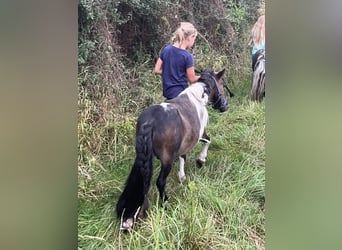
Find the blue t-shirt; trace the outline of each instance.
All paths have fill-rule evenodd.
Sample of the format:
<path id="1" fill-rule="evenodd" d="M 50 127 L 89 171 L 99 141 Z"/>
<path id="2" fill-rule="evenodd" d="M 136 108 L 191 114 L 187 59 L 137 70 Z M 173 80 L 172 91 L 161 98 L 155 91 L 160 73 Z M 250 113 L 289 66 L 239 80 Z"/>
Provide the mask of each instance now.
<path id="1" fill-rule="evenodd" d="M 265 43 L 261 43 L 260 45 L 256 47 L 257 46 L 253 46 L 252 51 L 252 60 L 254 56 L 257 51 L 261 49 L 265 49 Z"/>
<path id="2" fill-rule="evenodd" d="M 177 96 L 186 88 L 188 87 L 188 80 L 186 74 L 186 69 L 190 67 L 194 66 L 194 60 L 192 54 L 186 50 L 178 48 L 172 45 L 167 45 L 162 51 L 160 55 L 161 60 L 163 61 L 162 68 L 163 96 L 169 99 L 175 98 Z"/>

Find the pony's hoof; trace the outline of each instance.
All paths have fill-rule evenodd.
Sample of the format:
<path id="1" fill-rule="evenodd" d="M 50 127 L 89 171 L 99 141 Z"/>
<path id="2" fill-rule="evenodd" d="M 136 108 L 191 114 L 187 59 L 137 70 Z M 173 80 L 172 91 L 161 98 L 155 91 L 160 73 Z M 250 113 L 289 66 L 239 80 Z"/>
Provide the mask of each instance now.
<path id="1" fill-rule="evenodd" d="M 161 204 L 159 205 L 163 208 L 167 208 L 169 203 L 169 198 L 166 194 L 164 197 L 164 198 L 161 199 Z"/>
<path id="2" fill-rule="evenodd" d="M 128 218 L 126 221 L 122 222 L 120 229 L 120 230 L 127 231 L 132 230 L 133 226 L 134 223 L 133 218 Z"/>
<path id="3" fill-rule="evenodd" d="M 196 164 L 197 162 L 197 167 L 200 168 L 204 165 L 205 161 L 201 160 L 202 159 L 197 159 Z"/>
<path id="4" fill-rule="evenodd" d="M 184 175 L 180 175 L 178 176 L 179 178 L 179 182 L 182 183 L 186 180 L 186 176 Z"/>

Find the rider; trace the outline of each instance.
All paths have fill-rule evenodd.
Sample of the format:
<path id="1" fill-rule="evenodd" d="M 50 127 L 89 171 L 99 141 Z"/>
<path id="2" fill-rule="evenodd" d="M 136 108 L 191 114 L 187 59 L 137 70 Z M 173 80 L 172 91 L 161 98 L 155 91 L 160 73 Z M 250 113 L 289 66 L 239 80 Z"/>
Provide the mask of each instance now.
<path id="1" fill-rule="evenodd" d="M 194 44 L 197 35 L 197 31 L 193 24 L 186 22 L 181 22 L 178 28 L 175 32 L 176 40 L 172 45 L 168 45 L 163 48 L 155 65 L 154 69 L 154 73 L 162 75 L 163 89 L 163 96 L 168 99 L 172 99 L 179 95 L 184 89 L 188 87 L 188 82 L 193 83 L 199 80 L 200 76 L 195 75 L 194 59 L 193 56 L 187 49 L 190 49 Z"/>
<path id="2" fill-rule="evenodd" d="M 252 52 L 252 70 L 254 70 L 254 67 L 257 60 L 257 58 L 255 55 L 259 50 L 264 49 L 265 51 L 265 15 L 261 15 L 258 19 L 256 23 L 254 25 L 251 32 L 251 39 L 249 43 L 249 44 L 253 45 Z"/>

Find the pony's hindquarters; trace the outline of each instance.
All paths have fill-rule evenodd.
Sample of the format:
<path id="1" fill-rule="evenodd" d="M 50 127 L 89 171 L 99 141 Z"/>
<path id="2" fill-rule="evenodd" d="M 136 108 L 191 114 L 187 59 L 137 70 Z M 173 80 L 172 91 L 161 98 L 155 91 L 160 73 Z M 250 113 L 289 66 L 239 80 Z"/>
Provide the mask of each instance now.
<path id="1" fill-rule="evenodd" d="M 127 230 L 131 229 L 138 214 L 141 208 L 144 213 L 148 205 L 146 196 L 149 188 L 152 174 L 152 159 L 153 155 L 152 142 L 152 127 L 146 124 L 140 124 L 138 120 L 137 128 L 136 143 L 136 156 L 134 164 L 125 186 L 124 190 L 119 199 L 116 207 L 117 217 L 121 219 L 121 229 Z"/>
<path id="2" fill-rule="evenodd" d="M 252 79 L 251 98 L 252 100 L 261 101 L 265 95 L 265 51 L 263 50 L 259 50 L 256 55 L 257 59 L 255 66 L 254 66 Z"/>

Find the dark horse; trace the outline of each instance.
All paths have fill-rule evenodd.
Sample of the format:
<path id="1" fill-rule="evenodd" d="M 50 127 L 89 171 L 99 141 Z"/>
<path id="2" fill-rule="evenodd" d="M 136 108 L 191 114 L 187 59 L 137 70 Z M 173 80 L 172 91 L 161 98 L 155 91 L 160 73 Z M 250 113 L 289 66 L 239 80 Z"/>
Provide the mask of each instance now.
<path id="1" fill-rule="evenodd" d="M 168 198 L 164 192 L 167 178 L 175 160 L 179 158 L 180 164 L 179 179 L 182 183 L 185 179 L 184 166 L 185 156 L 200 140 L 205 143 L 197 162 L 201 166 L 205 161 L 210 140 L 205 131 L 208 121 L 208 112 L 206 107 L 208 103 L 212 103 L 213 108 L 225 112 L 228 108 L 228 102 L 224 93 L 224 87 L 226 87 L 232 97 L 231 92 L 225 84 L 223 78 L 224 70 L 216 74 L 212 71 L 204 69 L 198 82 L 192 84 L 175 98 L 156 105 L 149 106 L 140 114 L 136 126 L 136 158 L 130 174 L 126 182 L 126 185 L 117 203 L 116 210 L 118 218 L 121 218 L 121 229 L 126 230 L 132 229 L 133 225 L 140 210 L 140 208 L 144 216 L 148 207 L 147 193 L 149 189 L 153 168 L 152 163 L 152 159 L 154 155 L 161 161 L 161 170 L 156 183 L 162 200 L 166 202 Z"/>
<path id="2" fill-rule="evenodd" d="M 264 98 L 265 94 L 265 49 L 261 49 L 256 52 L 256 53 L 253 58 L 252 66 L 253 70 L 252 82 L 252 86 L 250 95 L 252 100 L 260 101 Z"/>

